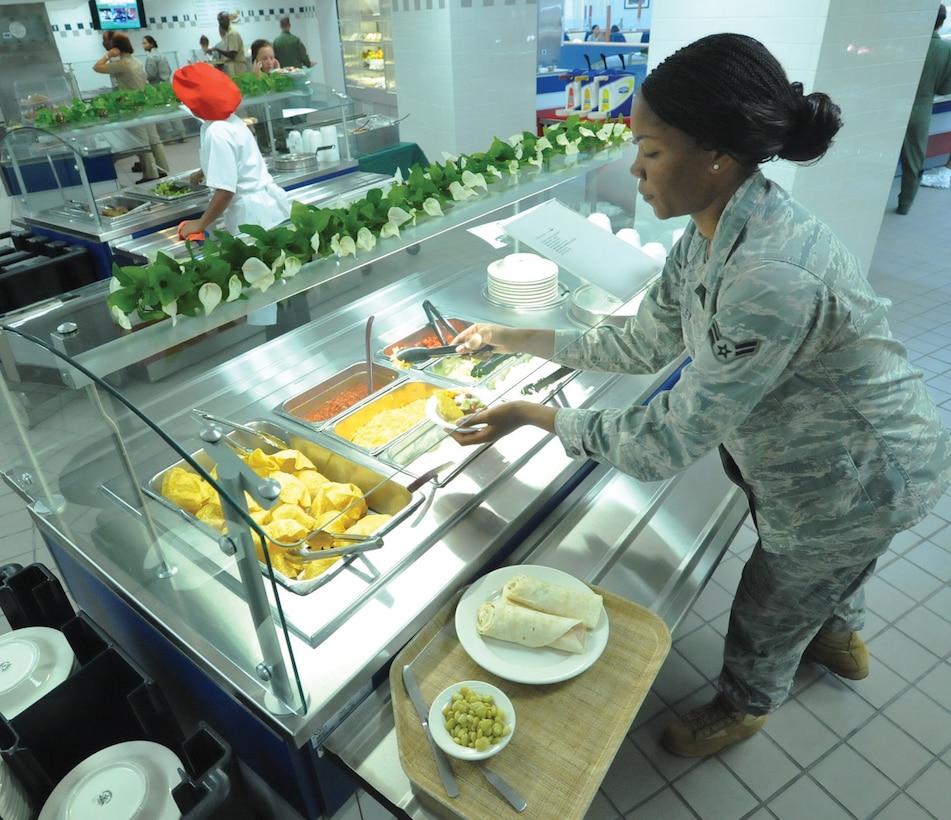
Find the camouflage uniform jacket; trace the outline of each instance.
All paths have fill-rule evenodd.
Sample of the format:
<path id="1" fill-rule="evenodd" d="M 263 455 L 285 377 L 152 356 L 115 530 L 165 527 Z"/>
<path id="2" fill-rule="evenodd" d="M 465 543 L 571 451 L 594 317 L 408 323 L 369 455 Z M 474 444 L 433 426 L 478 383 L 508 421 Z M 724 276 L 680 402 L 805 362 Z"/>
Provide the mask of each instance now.
<path id="1" fill-rule="evenodd" d="M 823 551 L 845 541 L 901 531 L 921 520 L 951 482 L 951 442 L 920 374 L 909 362 L 904 347 L 892 337 L 885 316 L 888 302 L 874 295 L 856 260 L 826 226 L 760 172 L 745 181 L 726 206 L 710 246 L 692 223 L 672 250 L 661 276 L 649 289 L 636 314 L 623 329 L 605 325 L 581 336 L 568 330 L 556 333 L 557 361 L 591 371 L 653 373 L 685 350 L 691 358 L 677 383 L 644 406 L 601 410 L 559 409 L 554 426 L 569 455 L 604 461 L 641 480 L 669 478 L 721 443 L 730 451 L 754 497 L 762 546 L 772 552 Z"/>

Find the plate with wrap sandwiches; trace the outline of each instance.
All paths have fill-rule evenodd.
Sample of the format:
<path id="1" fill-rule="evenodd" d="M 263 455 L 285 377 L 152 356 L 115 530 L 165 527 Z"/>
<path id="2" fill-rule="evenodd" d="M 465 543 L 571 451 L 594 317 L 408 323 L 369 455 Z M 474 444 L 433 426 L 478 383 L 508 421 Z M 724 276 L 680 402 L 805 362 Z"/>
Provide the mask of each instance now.
<path id="1" fill-rule="evenodd" d="M 460 643 L 470 657 L 483 668 L 505 679 L 520 683 L 541 684 L 560 682 L 579 675 L 593 665 L 607 646 L 609 624 L 601 596 L 577 578 L 559 570 L 539 565 L 522 565 L 497 569 L 474 582 L 460 599 L 455 612 L 455 626 Z"/>

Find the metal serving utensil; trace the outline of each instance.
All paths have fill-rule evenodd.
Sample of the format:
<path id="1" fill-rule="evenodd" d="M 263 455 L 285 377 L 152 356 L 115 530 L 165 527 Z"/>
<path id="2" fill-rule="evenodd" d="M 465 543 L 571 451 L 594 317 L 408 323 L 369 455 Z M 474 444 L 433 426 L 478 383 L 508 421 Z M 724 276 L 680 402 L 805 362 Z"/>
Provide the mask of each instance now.
<path id="1" fill-rule="evenodd" d="M 273 446 L 280 450 L 290 449 L 290 445 L 280 438 L 271 434 L 261 431 L 249 426 L 231 420 L 216 416 L 198 409 L 193 409 L 193 414 L 201 420 L 223 426 L 249 434 L 257 437 L 271 446 Z"/>
<path id="2" fill-rule="evenodd" d="M 367 371 L 367 395 L 370 396 L 374 391 L 373 368 L 373 362 L 371 346 L 371 331 L 375 316 L 371 315 L 367 321 L 365 333 L 365 355 Z"/>
<path id="3" fill-rule="evenodd" d="M 523 387 L 521 390 L 522 395 L 530 395 L 541 391 L 575 372 L 573 367 L 563 366 L 558 369 L 548 376 L 537 380 Z"/>
<path id="4" fill-rule="evenodd" d="M 423 300 L 422 307 L 437 336 L 443 345 L 448 345 L 450 340 L 458 334 L 455 329 L 434 305 L 428 300 Z M 444 328 L 449 330 L 449 336 L 444 332 Z"/>
<path id="5" fill-rule="evenodd" d="M 418 364 L 433 358 L 451 355 L 476 355 L 491 351 L 492 345 L 483 346 L 475 351 L 459 353 L 456 345 L 445 345 L 431 348 L 425 347 L 408 347 L 400 350 L 394 355 L 397 360 L 410 364 Z"/>
<path id="6" fill-rule="evenodd" d="M 322 560 L 326 558 L 365 552 L 381 548 L 384 542 L 380 536 L 345 533 L 333 533 L 318 529 L 293 542 L 281 542 L 269 537 L 268 541 L 279 547 L 290 550 L 293 555 L 306 561 Z M 407 492 L 413 493 L 444 470 L 454 465 L 454 461 L 448 461 L 425 471 L 406 485 Z M 352 541 L 352 544 L 333 546 L 337 541 Z M 305 543 L 311 546 L 304 548 L 299 548 Z M 341 514 L 347 511 L 348 507 Z"/>
<path id="7" fill-rule="evenodd" d="M 307 562 L 346 555 L 362 553 L 378 549 L 385 545 L 381 537 L 342 533 L 330 533 L 323 530 L 318 530 L 308 534 L 305 538 L 291 545 L 268 538 L 269 542 L 288 551 L 297 558 Z M 313 544 L 313 548 L 299 548 L 301 543 Z M 353 543 L 334 546 L 338 541 L 352 541 Z"/>

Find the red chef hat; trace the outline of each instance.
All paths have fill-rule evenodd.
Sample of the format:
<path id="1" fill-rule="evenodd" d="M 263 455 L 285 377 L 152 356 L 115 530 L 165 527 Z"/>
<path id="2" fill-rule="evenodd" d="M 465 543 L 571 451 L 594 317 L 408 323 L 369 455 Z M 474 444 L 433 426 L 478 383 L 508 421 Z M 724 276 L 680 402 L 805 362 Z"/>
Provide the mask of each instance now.
<path id="1" fill-rule="evenodd" d="M 242 98 L 240 90 L 230 77 L 219 69 L 206 63 L 200 62 L 179 68 L 172 77 L 172 87 L 178 99 L 196 116 L 204 120 L 223 120 L 229 117 L 240 105 Z"/>

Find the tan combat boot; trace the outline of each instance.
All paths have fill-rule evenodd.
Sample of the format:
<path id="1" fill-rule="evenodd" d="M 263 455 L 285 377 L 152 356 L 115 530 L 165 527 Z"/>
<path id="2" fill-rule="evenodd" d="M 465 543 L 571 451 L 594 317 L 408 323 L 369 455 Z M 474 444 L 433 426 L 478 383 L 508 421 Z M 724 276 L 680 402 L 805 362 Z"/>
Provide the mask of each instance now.
<path id="1" fill-rule="evenodd" d="M 701 757 L 710 755 L 756 733 L 766 721 L 766 716 L 756 716 L 744 713 L 731 704 L 722 694 L 718 694 L 709 704 L 698 708 L 676 719 L 667 726 L 661 738 L 661 744 L 671 753 L 685 757 Z"/>
<path id="2" fill-rule="evenodd" d="M 852 680 L 861 680 L 869 675 L 869 658 L 867 649 L 864 643 L 856 632 L 842 633 L 820 630 L 807 647 L 801 660 L 821 664 L 838 676 Z"/>

